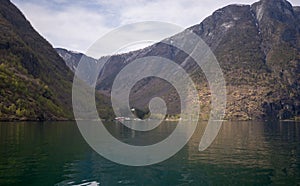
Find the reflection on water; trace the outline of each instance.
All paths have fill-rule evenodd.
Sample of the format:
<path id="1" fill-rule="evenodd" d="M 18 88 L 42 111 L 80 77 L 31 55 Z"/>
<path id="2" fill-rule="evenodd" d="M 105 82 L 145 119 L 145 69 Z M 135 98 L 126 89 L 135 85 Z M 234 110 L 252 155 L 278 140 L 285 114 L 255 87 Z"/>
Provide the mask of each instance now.
<path id="1" fill-rule="evenodd" d="M 75 123 L 69 122 L 34 123 L 27 122 L 25 123 L 0 123 L 0 185 L 209 185 L 213 184 L 240 185 L 246 183 L 264 185 L 276 184 L 293 185 L 300 183 L 300 123 L 288 122 L 275 123 L 245 122 L 225 122 L 218 136 L 212 145 L 206 151 L 198 152 L 199 141 L 205 128 L 206 123 L 201 123 L 189 143 L 179 152 L 167 161 L 155 165 L 144 167 L 133 167 L 118 165 L 103 158 L 96 153 L 87 145 L 79 132 Z M 140 139 L 145 143 L 152 143 L 170 134 L 174 129 L 175 123 L 168 122 L 154 131 L 145 133 L 135 132 L 123 127 L 119 124 L 111 123 L 107 125 L 107 129 L 117 138 L 125 142 L 140 144 L 133 139 Z"/>

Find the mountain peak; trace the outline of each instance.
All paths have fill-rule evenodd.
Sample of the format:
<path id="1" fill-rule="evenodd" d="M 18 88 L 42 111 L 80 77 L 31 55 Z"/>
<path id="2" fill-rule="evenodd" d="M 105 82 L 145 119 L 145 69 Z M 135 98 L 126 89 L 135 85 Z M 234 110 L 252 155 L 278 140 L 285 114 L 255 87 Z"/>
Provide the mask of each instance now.
<path id="1" fill-rule="evenodd" d="M 278 3 L 288 5 L 292 5 L 288 2 L 290 1 L 284 0 L 261 0 L 258 2 L 268 4 L 277 4 Z"/>
<path id="2" fill-rule="evenodd" d="M 286 22 L 290 19 L 294 17 L 294 11 L 293 7 L 288 1 L 284 0 L 262 0 L 258 2 L 257 2 L 252 5 L 252 9 L 255 11 L 257 18 L 258 21 L 260 22 L 263 18 L 266 14 L 266 16 L 277 20 L 281 22 Z"/>

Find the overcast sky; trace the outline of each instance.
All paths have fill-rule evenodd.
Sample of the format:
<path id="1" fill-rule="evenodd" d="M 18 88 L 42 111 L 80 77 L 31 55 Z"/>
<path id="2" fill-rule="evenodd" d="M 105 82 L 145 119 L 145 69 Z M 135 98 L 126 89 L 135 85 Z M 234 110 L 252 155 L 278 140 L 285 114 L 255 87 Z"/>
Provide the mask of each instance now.
<path id="1" fill-rule="evenodd" d="M 71 50 L 85 52 L 95 41 L 106 33 L 120 26 L 130 23 L 142 21 L 163 21 L 176 24 L 185 28 L 200 23 L 206 17 L 212 14 L 212 12 L 229 4 L 251 4 L 257 0 L 121 0 L 34 0 L 11 0 L 24 14 L 38 32 L 42 35 L 55 47 L 62 47 Z M 292 5 L 300 5 L 300 0 L 291 0 Z"/>

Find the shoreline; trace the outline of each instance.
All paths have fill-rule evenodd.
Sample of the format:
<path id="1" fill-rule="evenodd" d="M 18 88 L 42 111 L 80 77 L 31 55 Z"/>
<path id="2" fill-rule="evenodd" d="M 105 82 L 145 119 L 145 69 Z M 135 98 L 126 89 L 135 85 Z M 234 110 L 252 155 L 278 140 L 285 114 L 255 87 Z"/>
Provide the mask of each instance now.
<path id="1" fill-rule="evenodd" d="M 75 119 L 71 119 L 61 118 L 44 120 L 30 119 L 21 119 L 23 118 L 18 119 L 6 118 L 2 118 L 1 117 L 0 122 L 6 123 L 11 122 L 21 123 L 22 122 L 60 122 L 76 122 L 76 120 Z M 277 119 L 269 120 L 216 120 L 214 121 L 231 122 L 270 122 L 300 122 L 300 120 L 296 118 L 297 119 L 289 119 L 281 120 Z M 171 122 L 182 121 L 179 119 L 165 119 L 162 121 L 167 122 Z M 114 119 L 104 120 L 104 119 L 100 121 L 104 121 L 113 122 L 119 121 Z M 199 122 L 206 122 L 209 120 L 205 120 L 199 119 L 198 123 Z M 91 119 L 92 120 L 85 120 L 87 121 L 97 121 L 99 120 L 95 120 Z M 84 121 L 84 120 L 76 119 L 79 121 Z M 133 120 L 125 120 L 128 121 L 135 121 Z"/>

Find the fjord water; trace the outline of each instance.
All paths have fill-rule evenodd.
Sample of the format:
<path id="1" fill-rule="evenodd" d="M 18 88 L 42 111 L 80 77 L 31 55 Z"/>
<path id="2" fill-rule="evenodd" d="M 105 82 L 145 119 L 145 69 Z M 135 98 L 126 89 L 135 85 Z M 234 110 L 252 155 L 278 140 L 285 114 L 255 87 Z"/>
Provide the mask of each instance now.
<path id="1" fill-rule="evenodd" d="M 159 164 L 145 167 L 134 167 L 119 165 L 103 158 L 91 149 L 82 137 L 75 122 L 48 122 L 44 123 L 32 122 L 16 123 L 0 123 L 0 185 L 124 185 L 246 185 L 272 185 L 276 184 L 293 185 L 300 184 L 300 123 L 290 122 L 224 122 L 222 128 L 213 144 L 202 153 L 197 150 L 201 136 L 206 123 L 200 123 L 193 137 L 185 147 L 173 157 Z M 117 123 L 109 123 L 106 127 L 115 137 L 128 143 L 140 143 L 135 140 L 143 141 L 142 143 L 154 143 L 163 136 L 170 135 L 177 123 L 167 122 L 153 131 L 142 133 L 136 133 Z"/>

